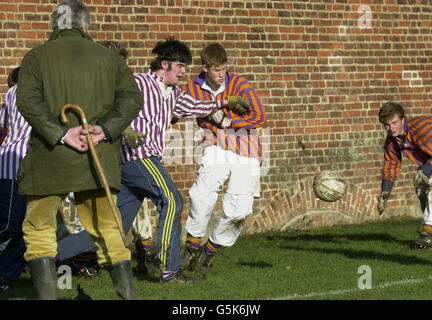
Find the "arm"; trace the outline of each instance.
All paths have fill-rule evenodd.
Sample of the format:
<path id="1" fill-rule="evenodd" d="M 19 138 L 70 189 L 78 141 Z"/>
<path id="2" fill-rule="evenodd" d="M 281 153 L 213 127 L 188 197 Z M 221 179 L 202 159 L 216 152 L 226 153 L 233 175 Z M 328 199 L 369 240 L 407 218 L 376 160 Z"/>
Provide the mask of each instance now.
<path id="1" fill-rule="evenodd" d="M 7 133 L 7 127 L 6 129 L 7 123 L 6 119 L 7 119 L 5 103 L 3 103 L 0 107 L 0 147 L 6 137 Z"/>
<path id="2" fill-rule="evenodd" d="M 424 161 L 423 165 L 421 169 L 423 173 L 424 173 L 426 177 L 430 178 L 432 174 L 432 128 L 431 130 L 432 124 L 428 123 L 424 126 L 424 130 L 417 132 L 414 133 L 415 137 L 414 138 L 417 143 L 417 144 L 421 150 L 422 151 L 427 155 L 428 155 L 428 159 Z"/>
<path id="3" fill-rule="evenodd" d="M 246 79 L 242 76 L 236 76 L 232 81 L 235 87 L 232 88 L 228 94 L 229 95 L 236 95 L 241 96 L 246 99 L 249 103 L 251 107 L 248 113 L 242 116 L 236 113 L 231 111 L 227 111 L 228 117 L 232 119 L 231 127 L 235 129 L 243 128 L 247 129 L 251 129 L 259 127 L 263 125 L 266 121 L 266 114 L 259 97 Z"/>
<path id="4" fill-rule="evenodd" d="M 390 138 L 387 138 L 384 148 L 384 158 L 382 172 L 382 191 L 391 192 L 393 185 L 399 174 L 401 165 L 401 155 L 400 150 L 396 149 L 395 145 Z"/>
<path id="5" fill-rule="evenodd" d="M 178 89 L 179 90 L 179 95 L 176 101 L 176 104 L 173 111 L 173 118 L 180 118 L 190 116 L 200 117 L 204 117 L 214 111 L 218 110 L 222 105 L 227 104 L 227 100 L 221 101 L 217 101 L 215 100 L 211 101 L 207 101 L 197 100 L 189 94 Z"/>
<path id="6" fill-rule="evenodd" d="M 387 138 L 384 148 L 384 159 L 382 173 L 382 180 L 381 193 L 378 199 L 378 206 L 377 208 L 380 215 L 383 214 L 393 186 L 393 184 L 397 177 L 399 173 L 401 164 L 401 153 L 395 148 L 395 144 L 392 142 L 390 138 Z"/>
<path id="7" fill-rule="evenodd" d="M 7 115 L 6 112 L 6 107 L 4 102 L 0 107 L 0 127 L 2 127 L 6 128 L 7 123 L 6 122 Z"/>

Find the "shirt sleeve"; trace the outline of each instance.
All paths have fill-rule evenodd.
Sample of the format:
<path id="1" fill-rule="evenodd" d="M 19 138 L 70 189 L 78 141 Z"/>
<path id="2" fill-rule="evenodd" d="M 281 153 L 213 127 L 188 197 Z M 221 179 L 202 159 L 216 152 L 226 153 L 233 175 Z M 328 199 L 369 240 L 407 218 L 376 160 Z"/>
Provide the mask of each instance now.
<path id="1" fill-rule="evenodd" d="M 423 163 L 422 170 L 427 177 L 430 177 L 432 174 L 432 130 L 428 129 L 431 127 L 431 123 L 432 122 L 428 121 L 426 126 L 424 126 L 424 130 L 420 130 L 415 132 L 415 136 L 414 138 L 417 143 L 417 144 L 420 149 L 424 154 L 428 155 L 428 159 Z"/>
<path id="2" fill-rule="evenodd" d="M 7 123 L 6 122 L 7 115 L 6 117 L 6 106 L 5 101 L 0 107 L 0 127 L 6 127 Z"/>
<path id="3" fill-rule="evenodd" d="M 200 117 L 204 117 L 211 113 L 211 112 L 216 111 L 221 103 L 215 100 L 211 101 L 207 101 L 197 100 L 187 93 L 178 88 L 178 96 L 176 100 L 175 105 L 172 116 L 175 118 L 180 118 L 190 116 Z"/>
<path id="4" fill-rule="evenodd" d="M 400 150 L 396 147 L 395 143 L 388 137 L 384 146 L 384 158 L 382 172 L 382 191 L 391 191 L 393 184 L 397 178 L 399 174 L 401 166 L 401 154 Z"/>
<path id="5" fill-rule="evenodd" d="M 266 120 L 266 114 L 260 99 L 254 90 L 249 83 L 244 77 L 240 77 L 238 82 L 235 89 L 234 87 L 234 92 L 237 96 L 241 96 L 249 102 L 250 106 L 249 112 L 244 115 L 240 115 L 232 111 L 229 111 L 225 108 L 228 117 L 232 119 L 231 127 L 235 129 L 245 128 L 246 129 L 251 129 L 259 127 L 265 124 Z"/>

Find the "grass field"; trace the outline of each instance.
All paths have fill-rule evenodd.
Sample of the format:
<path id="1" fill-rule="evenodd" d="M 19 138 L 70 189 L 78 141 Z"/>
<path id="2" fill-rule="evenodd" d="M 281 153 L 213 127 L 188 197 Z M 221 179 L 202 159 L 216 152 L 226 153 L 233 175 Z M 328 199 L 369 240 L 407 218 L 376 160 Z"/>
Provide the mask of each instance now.
<path id="1" fill-rule="evenodd" d="M 205 281 L 191 284 L 159 284 L 160 272 L 150 276 L 135 275 L 135 281 L 140 299 L 151 300 L 290 300 L 294 299 L 329 300 L 392 300 L 396 299 L 409 300 L 421 300 L 432 299 L 432 249 L 414 249 L 412 243 L 418 236 L 417 232 L 421 227 L 421 220 L 412 218 L 393 218 L 359 225 L 337 226 L 309 231 L 295 232 L 271 233 L 254 236 L 242 236 L 234 247 L 221 249 Z M 102 270 L 99 278 L 91 280 L 73 277 L 71 290 L 60 290 L 59 299 L 74 299 L 77 295 L 77 283 L 95 300 L 104 300 L 117 299 L 108 272 Z M 32 300 L 36 298 L 36 293 L 31 285 L 29 273 L 25 273 L 11 292 L 0 293 L 0 299 Z M 369 266 L 371 289 L 358 289 L 358 282 L 366 273 L 358 273 L 359 266 Z"/>

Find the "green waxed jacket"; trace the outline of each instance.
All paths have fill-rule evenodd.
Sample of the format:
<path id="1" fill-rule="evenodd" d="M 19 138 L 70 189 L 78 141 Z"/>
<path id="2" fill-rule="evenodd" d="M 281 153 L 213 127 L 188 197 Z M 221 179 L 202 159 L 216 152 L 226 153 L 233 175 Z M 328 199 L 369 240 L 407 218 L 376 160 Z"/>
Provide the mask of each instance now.
<path id="1" fill-rule="evenodd" d="M 132 72 L 121 58 L 111 50 L 93 42 L 89 35 L 80 29 L 56 29 L 47 42 L 29 51 L 22 60 L 17 89 L 17 108 L 33 129 L 28 151 L 18 170 L 19 194 L 39 196 L 61 194 L 103 188 L 89 150 L 84 154 L 59 143 L 68 129 L 81 124 L 79 117 L 71 111 L 67 112 L 68 123 L 62 124 L 60 118 L 61 109 L 66 104 L 76 104 L 82 108 L 90 125 L 101 124 L 112 140 L 99 143 L 95 148 L 110 187 L 119 190 L 121 177 L 120 134 L 138 114 L 144 102 Z"/>

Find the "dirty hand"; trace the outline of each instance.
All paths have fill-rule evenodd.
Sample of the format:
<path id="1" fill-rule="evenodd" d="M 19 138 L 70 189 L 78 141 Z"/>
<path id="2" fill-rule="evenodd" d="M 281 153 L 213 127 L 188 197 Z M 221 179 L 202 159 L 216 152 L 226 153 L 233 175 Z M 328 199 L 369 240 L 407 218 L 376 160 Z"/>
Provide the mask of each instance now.
<path id="1" fill-rule="evenodd" d="M 381 215 L 382 215 L 385 209 L 387 201 L 388 200 L 390 196 L 390 192 L 386 191 L 383 191 L 379 197 L 378 200 L 378 204 L 377 208 L 380 216 Z"/>
<path id="2" fill-rule="evenodd" d="M 250 108 L 250 105 L 248 101 L 244 98 L 240 96 L 228 96 L 227 99 L 228 103 L 227 104 L 228 108 L 230 111 L 234 111 L 242 115 L 248 112 Z"/>
<path id="3" fill-rule="evenodd" d="M 141 146 L 144 144 L 144 140 L 145 134 L 133 130 L 132 126 L 128 126 L 122 133 L 121 135 L 124 139 L 128 146 L 133 149 L 138 148 L 136 147 Z"/>
<path id="4" fill-rule="evenodd" d="M 227 128 L 231 125 L 232 120 L 230 118 L 226 117 L 225 118 L 225 114 L 223 110 L 220 109 L 208 115 L 207 118 L 208 120 L 213 122 L 218 125 L 222 128 L 226 129 Z"/>
<path id="5" fill-rule="evenodd" d="M 423 169 L 418 169 L 413 181 L 414 187 L 417 189 L 421 188 L 425 188 L 429 186 L 429 179 L 424 173 L 422 170 Z"/>

